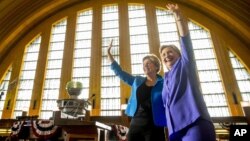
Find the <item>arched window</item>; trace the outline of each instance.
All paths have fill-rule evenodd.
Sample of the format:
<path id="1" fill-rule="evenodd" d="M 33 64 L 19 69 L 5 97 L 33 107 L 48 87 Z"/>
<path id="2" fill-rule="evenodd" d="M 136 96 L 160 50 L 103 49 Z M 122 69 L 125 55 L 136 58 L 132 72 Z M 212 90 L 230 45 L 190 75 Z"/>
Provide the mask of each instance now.
<path id="1" fill-rule="evenodd" d="M 4 107 L 4 103 L 6 99 L 6 95 L 7 95 L 9 90 L 11 90 L 11 85 L 9 85 L 10 83 L 11 71 L 12 73 L 11 69 L 9 69 L 4 78 L 2 82 L 1 80 L 0 87 L 0 120 L 2 116 L 2 112 Z"/>
<path id="2" fill-rule="evenodd" d="M 46 32 L 33 41 L 28 45 L 24 58 L 32 57 L 29 59 L 24 59 L 23 68 L 20 72 L 19 86 L 17 93 L 16 105 L 14 111 L 14 117 L 19 116 L 23 110 L 29 110 L 30 101 L 32 96 L 34 81 L 39 76 L 35 76 L 36 72 L 40 70 L 36 68 L 37 55 L 40 53 L 38 47 L 42 44 L 49 45 L 40 47 L 49 52 L 43 56 L 48 57 L 41 64 L 47 65 L 41 67 L 46 68 L 45 72 L 41 71 L 44 75 L 41 86 L 36 90 L 41 96 L 41 102 L 39 110 L 35 109 L 32 114 L 38 113 L 40 119 L 47 119 L 53 116 L 53 111 L 58 110 L 57 101 L 65 93 L 63 84 L 67 82 L 60 81 L 68 81 L 68 75 L 73 77 L 70 79 L 82 82 L 84 87 L 79 98 L 87 100 L 93 91 L 97 96 L 95 102 L 94 115 L 111 116 L 121 115 L 121 104 L 124 104 L 130 95 L 130 89 L 110 70 L 110 64 L 108 61 L 106 51 L 111 39 L 113 39 L 113 48 L 111 50 L 115 60 L 126 70 L 133 75 L 143 75 L 142 58 L 149 53 L 158 53 L 159 45 L 168 44 L 173 44 L 180 47 L 179 38 L 175 21 L 173 15 L 164 8 L 149 1 L 146 3 L 129 3 L 122 1 L 116 3 L 104 2 L 102 3 L 90 2 L 85 2 L 63 9 L 52 15 L 38 26 L 52 26 L 52 32 L 47 34 L 48 30 L 43 31 L 37 27 L 39 33 Z M 208 109 L 211 116 L 230 116 L 225 89 L 217 62 L 217 59 L 214 53 L 213 42 L 209 30 L 190 20 L 189 26 L 199 78 L 201 90 Z M 249 74 L 231 53 L 230 55 L 232 64 L 241 94 L 244 101 L 250 101 L 250 89 Z M 62 66 L 65 58 L 64 48 L 70 50 L 69 47 L 73 49 L 66 62 L 73 63 L 72 68 L 67 68 L 67 77 L 62 70 L 68 66 Z M 50 40 L 41 40 L 45 35 L 50 35 Z M 72 25 L 77 30 L 66 30 L 71 28 Z M 65 45 L 66 38 L 72 38 Z M 7 83 L 7 77 L 5 86 L 1 82 L 1 87 L 6 87 Z M 70 35 L 75 35 L 74 38 Z M 3 102 L 3 98 L 0 102 Z"/>
<path id="3" fill-rule="evenodd" d="M 189 28 L 192 42 L 193 46 L 196 63 L 200 82 L 201 90 L 209 112 L 211 116 L 215 117 L 228 116 L 230 115 L 228 107 L 226 98 L 225 97 L 225 93 L 223 88 L 221 79 L 214 51 L 213 52 L 213 47 L 211 38 L 209 32 L 204 29 L 201 27 L 191 22 L 189 22 Z"/>
<path id="4" fill-rule="evenodd" d="M 229 55 L 231 60 L 232 66 L 234 70 L 235 75 L 238 85 L 240 92 L 242 96 L 242 100 L 245 101 L 249 101 L 250 103 L 250 74 L 236 57 L 233 53 L 229 51 Z"/>
<path id="5" fill-rule="evenodd" d="M 81 11 L 78 15 L 77 19 L 75 43 L 74 52 L 73 74 L 72 78 L 73 80 L 82 82 L 83 86 L 83 89 L 81 93 L 78 98 L 88 99 L 89 95 L 89 88 L 90 70 L 91 50 L 92 30 L 92 19 L 93 14 L 92 9 L 88 9 L 84 11 Z"/>
<path id="6" fill-rule="evenodd" d="M 16 116 L 21 116 L 23 111 L 27 112 L 28 110 L 29 112 L 29 108 L 32 95 L 33 85 L 34 87 L 34 82 L 37 66 L 37 62 L 40 48 L 41 40 L 41 36 L 38 36 L 28 45 L 24 54 L 23 67 L 21 72 L 21 76 L 18 82 L 19 83 L 17 97 L 14 112 L 14 118 L 18 117 Z"/>
<path id="7" fill-rule="evenodd" d="M 43 91 L 42 100 L 42 106 L 40 114 L 40 118 L 43 119 L 48 119 L 53 116 L 53 111 L 57 110 L 58 109 L 56 100 L 57 101 L 59 97 L 60 80 L 61 76 L 62 63 L 64 48 L 65 39 L 66 31 L 67 21 L 68 20 L 64 19 L 63 20 L 58 22 L 59 23 L 54 24 L 52 29 L 50 43 L 47 64 L 45 80 Z"/>
<path id="8" fill-rule="evenodd" d="M 130 43 L 130 51 L 132 74 L 135 75 L 144 75 L 142 67 L 142 58 L 149 53 L 149 47 L 148 34 L 146 20 L 146 16 L 145 9 L 144 5 L 139 5 L 129 4 L 128 9 L 129 23 Z"/>
<path id="9" fill-rule="evenodd" d="M 107 56 L 106 51 L 109 44 L 112 39 L 113 39 L 113 46 L 112 50 L 111 50 L 115 60 L 119 62 L 120 62 L 119 51 L 119 26 L 118 5 L 104 5 L 102 8 L 102 49 L 101 80 L 101 115 L 104 116 L 120 115 L 120 83 L 119 78 L 114 75 L 110 68 L 110 64 L 107 59 Z"/>

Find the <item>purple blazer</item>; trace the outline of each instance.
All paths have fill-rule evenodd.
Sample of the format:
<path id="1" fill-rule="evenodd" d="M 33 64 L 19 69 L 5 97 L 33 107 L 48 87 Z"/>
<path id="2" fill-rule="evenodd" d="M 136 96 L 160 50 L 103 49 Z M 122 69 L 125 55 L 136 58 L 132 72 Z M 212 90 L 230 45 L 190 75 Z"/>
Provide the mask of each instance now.
<path id="1" fill-rule="evenodd" d="M 190 35 L 185 36 L 181 38 L 181 49 L 182 55 L 176 62 L 170 71 L 166 72 L 164 77 L 164 81 L 162 94 L 163 102 L 164 103 L 167 122 L 168 132 L 169 130 L 169 135 L 182 129 L 194 122 L 200 117 L 206 120 L 212 121 L 211 120 L 201 92 L 199 83 L 197 75 L 196 68 Z"/>

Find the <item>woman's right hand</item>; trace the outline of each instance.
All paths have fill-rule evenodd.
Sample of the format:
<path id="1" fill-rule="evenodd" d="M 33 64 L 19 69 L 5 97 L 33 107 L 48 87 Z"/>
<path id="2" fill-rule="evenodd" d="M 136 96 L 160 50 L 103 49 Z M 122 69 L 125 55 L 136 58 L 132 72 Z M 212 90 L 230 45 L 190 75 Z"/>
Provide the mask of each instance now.
<path id="1" fill-rule="evenodd" d="M 177 4 L 170 4 L 170 3 L 166 5 L 167 8 L 171 13 L 175 13 L 179 11 L 179 8 Z"/>
<path id="2" fill-rule="evenodd" d="M 183 17 L 180 11 L 180 9 L 178 5 L 176 4 L 170 4 L 170 3 L 166 5 L 166 9 L 167 8 L 169 12 L 173 13 L 173 15 L 174 15 L 176 20 L 181 20 Z"/>
<path id="3" fill-rule="evenodd" d="M 111 54 L 111 50 L 113 42 L 113 39 L 111 39 L 109 46 L 107 50 L 107 52 L 108 58 L 111 63 L 114 61 L 113 55 Z"/>

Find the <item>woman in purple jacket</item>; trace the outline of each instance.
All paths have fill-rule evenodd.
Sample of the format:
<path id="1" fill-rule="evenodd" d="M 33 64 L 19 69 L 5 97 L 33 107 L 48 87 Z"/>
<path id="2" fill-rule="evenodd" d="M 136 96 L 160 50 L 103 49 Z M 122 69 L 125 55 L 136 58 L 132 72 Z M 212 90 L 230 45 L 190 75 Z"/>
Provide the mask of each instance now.
<path id="1" fill-rule="evenodd" d="M 119 64 L 115 61 L 111 53 L 112 41 L 111 41 L 110 45 L 107 51 L 109 61 L 111 62 L 111 68 L 117 76 L 132 88 L 131 93 L 125 113 L 132 118 L 129 129 L 128 136 L 128 141 L 165 141 L 164 126 L 166 126 L 165 108 L 164 108 L 162 99 L 162 95 L 163 78 L 158 74 L 161 68 L 160 61 L 156 56 L 151 54 L 145 56 L 142 60 L 143 64 L 143 68 L 145 76 L 135 76 L 123 71 Z"/>
<path id="2" fill-rule="evenodd" d="M 176 21 L 180 37 L 181 44 L 181 48 L 182 54 L 180 51 L 175 45 L 164 45 L 159 49 L 162 62 L 168 70 L 165 74 L 164 79 L 162 95 L 164 104 L 170 141 L 215 141 L 215 131 L 203 98 L 201 92 L 197 75 L 196 68 L 192 46 L 188 28 L 187 20 L 181 13 L 178 5 L 174 4 L 168 4 L 166 7 L 173 13 Z"/>

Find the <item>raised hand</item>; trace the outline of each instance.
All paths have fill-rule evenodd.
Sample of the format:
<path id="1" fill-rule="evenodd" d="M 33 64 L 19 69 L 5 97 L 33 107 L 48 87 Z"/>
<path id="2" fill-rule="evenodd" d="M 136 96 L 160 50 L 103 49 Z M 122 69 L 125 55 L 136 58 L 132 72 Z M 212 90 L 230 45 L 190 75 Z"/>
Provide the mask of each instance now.
<path id="1" fill-rule="evenodd" d="M 166 6 L 169 11 L 173 13 L 175 13 L 179 11 L 179 8 L 177 4 L 167 4 Z"/>
<path id="2" fill-rule="evenodd" d="M 184 36 L 185 36 L 189 33 L 187 20 L 186 19 L 182 14 L 182 13 L 178 5 L 176 4 L 167 4 L 166 7 L 171 13 L 173 13 L 174 16 L 177 24 L 178 32 L 179 30 L 179 35 L 183 37 Z"/>
<path id="3" fill-rule="evenodd" d="M 107 50 L 107 53 L 110 54 L 112 53 L 110 52 L 112 47 L 113 41 L 113 39 L 111 39 L 109 46 Z"/>
<path id="4" fill-rule="evenodd" d="M 111 63 L 114 61 L 113 55 L 111 54 L 111 50 L 113 42 L 113 39 L 111 39 L 109 46 L 107 50 L 107 54 L 108 58 Z"/>

